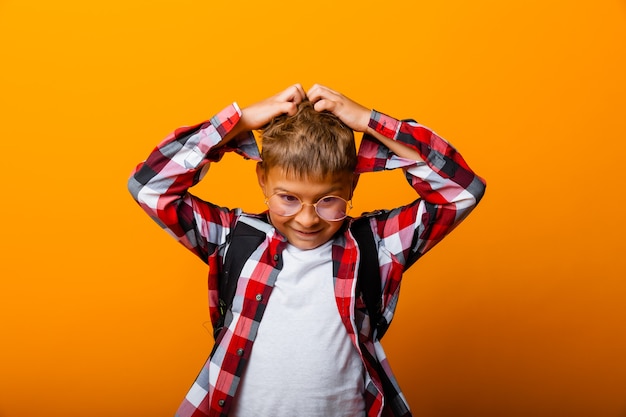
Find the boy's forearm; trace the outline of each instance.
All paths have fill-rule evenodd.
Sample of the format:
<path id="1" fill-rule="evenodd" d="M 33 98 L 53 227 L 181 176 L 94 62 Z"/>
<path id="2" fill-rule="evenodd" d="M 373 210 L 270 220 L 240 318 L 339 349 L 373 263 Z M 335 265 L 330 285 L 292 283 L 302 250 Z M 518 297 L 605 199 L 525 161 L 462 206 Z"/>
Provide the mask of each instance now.
<path id="1" fill-rule="evenodd" d="M 367 131 L 359 151 L 359 165 L 356 169 L 359 173 L 404 167 L 407 172 L 409 182 L 422 198 L 434 204 L 458 204 L 463 200 L 462 205 L 473 206 L 480 200 L 484 192 L 484 180 L 475 174 L 455 148 L 428 128 L 413 121 L 400 121 L 376 111 L 372 111 Z M 380 147 L 385 148 L 392 153 L 387 155 Z"/>
<path id="2" fill-rule="evenodd" d="M 232 132 L 239 119 L 237 105 L 230 105 L 207 122 L 192 126 L 178 129 L 166 137 L 154 150 L 133 172 L 128 182 L 129 191 L 145 212 L 186 247 L 206 261 L 211 245 L 218 244 L 222 234 L 214 230 L 228 223 L 227 218 L 230 214 L 227 210 L 205 202 L 188 193 L 188 189 L 200 181 L 209 163 L 218 161 L 225 152 L 236 149 L 238 153 L 251 159 L 258 159 L 258 150 L 254 138 L 246 137 L 240 132 L 234 144 L 216 149 L 216 145 Z M 205 224 L 196 224 L 197 219 L 201 216 L 197 213 L 202 213 Z"/>
<path id="3" fill-rule="evenodd" d="M 402 158 L 408 159 L 420 162 L 424 162 L 424 160 L 418 152 L 411 148 L 393 139 L 387 137 L 378 132 L 373 128 L 368 126 L 366 133 L 374 137 L 393 152 L 396 155 Z"/>
<path id="4" fill-rule="evenodd" d="M 135 199 L 152 215 L 158 217 L 163 211 L 162 205 L 164 200 L 169 201 L 168 205 L 176 206 L 176 199 L 184 195 L 188 189 L 197 183 L 202 176 L 197 173 L 202 170 L 206 164 L 220 160 L 222 155 L 231 148 L 218 149 L 217 145 L 223 143 L 226 136 L 230 139 L 241 133 L 241 129 L 237 131 L 236 127 L 240 118 L 238 106 L 235 104 L 227 107 L 208 121 L 192 126 L 177 129 L 165 138 L 153 151 L 144 162 L 140 163 L 133 172 L 129 181 L 129 190 Z M 243 155 L 252 159 L 258 159 L 258 149 L 253 139 L 238 141 L 237 146 Z"/>

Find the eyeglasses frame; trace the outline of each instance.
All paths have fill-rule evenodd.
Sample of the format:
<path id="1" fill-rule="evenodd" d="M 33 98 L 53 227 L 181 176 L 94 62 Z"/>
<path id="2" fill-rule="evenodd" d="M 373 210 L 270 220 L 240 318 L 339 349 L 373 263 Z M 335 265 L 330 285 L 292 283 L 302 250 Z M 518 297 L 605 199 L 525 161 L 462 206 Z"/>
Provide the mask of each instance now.
<path id="1" fill-rule="evenodd" d="M 326 195 L 321 197 L 314 203 L 306 203 L 302 201 L 300 197 L 294 194 L 286 192 L 279 191 L 269 196 L 270 197 L 266 196 L 264 202 L 268 208 L 269 211 L 277 215 L 284 217 L 291 217 L 295 216 L 301 212 L 305 205 L 308 206 L 313 206 L 317 216 L 326 221 L 334 222 L 335 221 L 341 221 L 345 219 L 348 215 L 349 211 L 353 208 L 352 200 L 347 200 L 339 196 L 333 195 Z M 322 200 L 329 197 L 338 198 L 342 200 L 346 203 L 346 208 L 344 216 L 338 219 L 328 219 L 322 216 L 318 211 L 317 206 L 320 202 Z M 273 197 L 281 194 L 292 196 L 296 198 L 300 203 L 300 208 L 294 214 L 288 215 L 279 214 L 271 210 L 269 204 L 269 200 Z"/>

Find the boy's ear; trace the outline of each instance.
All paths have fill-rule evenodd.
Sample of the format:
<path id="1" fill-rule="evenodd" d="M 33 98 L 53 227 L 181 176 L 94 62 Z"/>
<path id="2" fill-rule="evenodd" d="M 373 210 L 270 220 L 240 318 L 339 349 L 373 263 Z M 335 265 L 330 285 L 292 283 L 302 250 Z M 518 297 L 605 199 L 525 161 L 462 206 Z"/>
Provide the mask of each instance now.
<path id="1" fill-rule="evenodd" d="M 266 195 L 265 190 L 266 179 L 266 175 L 265 170 L 262 164 L 262 162 L 258 162 L 256 166 L 256 171 L 258 182 L 263 191 L 264 195 Z"/>

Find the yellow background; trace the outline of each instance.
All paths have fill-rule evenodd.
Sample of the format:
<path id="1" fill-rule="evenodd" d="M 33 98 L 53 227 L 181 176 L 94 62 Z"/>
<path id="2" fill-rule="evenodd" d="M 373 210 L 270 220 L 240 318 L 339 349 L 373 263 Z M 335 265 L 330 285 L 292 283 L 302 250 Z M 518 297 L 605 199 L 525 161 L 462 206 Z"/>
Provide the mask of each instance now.
<path id="1" fill-rule="evenodd" d="M 130 199 L 125 182 L 132 168 L 172 129 L 204 120 L 235 99 L 244 107 L 299 81 L 307 88 L 319 81 L 364 104 L 399 118 L 416 118 L 456 145 L 474 169 L 488 180 L 487 196 L 468 220 L 406 275 L 397 317 L 384 345 L 416 417 L 573 417 L 623 417 L 626 413 L 626 285 L 623 163 L 626 135 L 626 1 L 597 1 L 328 1 L 305 2 L 283 1 L 48 1 L 4 0 L 0 2 L 0 163 L 2 232 L 0 298 L 0 417 L 172 416 L 210 350 L 212 338 L 206 327 L 206 267 L 152 223 Z M 253 164 L 228 156 L 195 191 L 221 204 L 262 210 L 262 196 L 253 178 Z M 398 172 L 362 177 L 355 199 L 357 212 L 398 205 L 413 197 Z"/>

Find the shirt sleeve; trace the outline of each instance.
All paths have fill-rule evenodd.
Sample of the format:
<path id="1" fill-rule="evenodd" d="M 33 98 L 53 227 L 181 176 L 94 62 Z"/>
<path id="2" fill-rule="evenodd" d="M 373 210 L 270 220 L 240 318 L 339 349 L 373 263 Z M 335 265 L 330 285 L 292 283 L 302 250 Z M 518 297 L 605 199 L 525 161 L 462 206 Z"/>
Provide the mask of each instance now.
<path id="1" fill-rule="evenodd" d="M 377 232 L 383 244 L 405 269 L 439 242 L 463 220 L 475 207 L 484 195 L 486 182 L 472 171 L 466 162 L 453 146 L 426 127 L 412 120 L 400 121 L 374 110 L 371 115 L 369 126 L 381 135 L 401 143 L 418 152 L 424 161 L 415 161 L 399 157 L 372 136 L 365 134 L 359 149 L 357 173 L 374 172 L 400 168 L 404 170 L 406 178 L 418 195 L 418 199 L 408 205 L 392 210 L 380 212 L 376 217 Z"/>
<path id="2" fill-rule="evenodd" d="M 241 112 L 237 104 L 233 103 L 209 120 L 196 125 L 177 129 L 166 137 L 132 173 L 128 183 L 130 193 L 144 211 L 163 228 L 182 244 L 206 262 L 215 248 L 224 242 L 234 218 L 239 214 L 240 210 L 230 210 L 202 200 L 188 192 L 189 188 L 198 183 L 207 172 L 211 162 L 218 162 L 226 152 L 234 151 L 246 158 L 260 160 L 260 154 L 252 132 L 245 132 L 232 139 L 226 146 L 215 147 L 234 127 L 240 120 Z"/>

